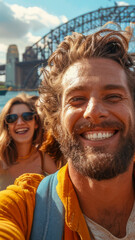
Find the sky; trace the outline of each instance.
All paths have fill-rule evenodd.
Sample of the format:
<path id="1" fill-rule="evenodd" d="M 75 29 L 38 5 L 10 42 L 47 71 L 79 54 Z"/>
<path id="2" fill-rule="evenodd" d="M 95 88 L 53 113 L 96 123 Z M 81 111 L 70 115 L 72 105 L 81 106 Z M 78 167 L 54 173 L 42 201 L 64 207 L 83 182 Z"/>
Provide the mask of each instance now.
<path id="1" fill-rule="evenodd" d="M 114 3 L 117 3 L 117 5 L 135 5 L 135 0 L 116 1 L 112 0 L 51 0 L 0 0 L 0 64 L 6 64 L 6 55 L 8 46 L 12 44 L 16 44 L 18 48 L 19 54 L 19 61 L 23 60 L 22 59 L 22 55 L 25 51 L 25 48 L 32 45 L 41 38 L 45 35 L 50 32 L 50 30 L 80 15 L 96 10 L 101 7 L 103 8 L 110 7 L 114 6 Z"/>

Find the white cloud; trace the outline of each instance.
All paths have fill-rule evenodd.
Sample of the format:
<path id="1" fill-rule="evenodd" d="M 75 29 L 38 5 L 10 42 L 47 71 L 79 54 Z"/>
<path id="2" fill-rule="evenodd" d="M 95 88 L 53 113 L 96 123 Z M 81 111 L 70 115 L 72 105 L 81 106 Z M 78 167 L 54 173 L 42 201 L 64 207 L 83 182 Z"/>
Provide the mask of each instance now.
<path id="1" fill-rule="evenodd" d="M 28 41 L 29 45 L 32 45 L 39 40 L 40 40 L 41 37 L 40 36 L 36 36 L 32 35 L 32 34 L 30 31 L 28 34 L 27 32 L 26 38 L 25 36 L 27 43 Z"/>
<path id="2" fill-rule="evenodd" d="M 7 45 L 6 45 L 2 43 L 0 43 L 0 49 L 3 50 L 1 51 L 5 53 L 7 50 Z"/>
<path id="3" fill-rule="evenodd" d="M 15 5 L 8 5 L 13 12 L 14 13 L 14 17 L 20 21 L 22 21 L 27 24 L 28 24 L 30 29 L 36 31 L 40 28 L 40 29 L 44 27 L 48 28 L 57 26 L 63 23 L 67 20 L 66 16 L 60 17 L 58 17 L 48 13 L 44 10 L 38 7 L 30 7 L 26 8 L 19 5 L 13 4 Z"/>
<path id="4" fill-rule="evenodd" d="M 63 23 L 69 22 L 68 21 L 67 17 L 63 16 L 60 17 L 60 18 Z"/>
<path id="5" fill-rule="evenodd" d="M 0 0 L 0 63 L 5 63 L 6 61 L 6 55 L 7 49 L 10 44 L 16 44 L 18 47 L 19 52 L 21 60 L 21 56 L 23 52 L 24 53 L 26 47 L 32 45 L 36 42 L 42 37 L 46 34 L 49 33 L 50 29 L 52 29 L 56 27 L 61 24 L 65 23 L 68 20 L 66 16 L 57 16 L 50 14 L 44 10 L 38 7 L 30 7 L 26 8 L 22 6 L 15 4 L 11 5 L 4 2 L 4 1 Z"/>
<path id="6" fill-rule="evenodd" d="M 2 43 L 0 43 L 0 64 L 5 64 L 6 58 L 7 49 L 7 45 Z"/>
<path id="7" fill-rule="evenodd" d="M 123 1 L 120 1 L 116 2 L 117 6 L 129 6 L 129 4 Z"/>

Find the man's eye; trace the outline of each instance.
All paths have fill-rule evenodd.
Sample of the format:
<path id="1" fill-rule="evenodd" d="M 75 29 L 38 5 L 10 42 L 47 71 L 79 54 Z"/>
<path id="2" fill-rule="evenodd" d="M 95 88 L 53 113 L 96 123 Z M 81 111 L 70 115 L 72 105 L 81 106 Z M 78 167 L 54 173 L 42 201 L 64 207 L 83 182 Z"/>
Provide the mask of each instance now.
<path id="1" fill-rule="evenodd" d="M 79 105 L 80 105 L 86 102 L 86 98 L 85 97 L 81 97 L 79 96 L 77 97 L 72 97 L 69 101 L 70 104 L 74 106 Z"/>
<path id="2" fill-rule="evenodd" d="M 118 102 L 122 100 L 122 96 L 119 94 L 110 94 L 112 95 L 107 95 L 105 98 L 105 100 L 112 102 Z"/>

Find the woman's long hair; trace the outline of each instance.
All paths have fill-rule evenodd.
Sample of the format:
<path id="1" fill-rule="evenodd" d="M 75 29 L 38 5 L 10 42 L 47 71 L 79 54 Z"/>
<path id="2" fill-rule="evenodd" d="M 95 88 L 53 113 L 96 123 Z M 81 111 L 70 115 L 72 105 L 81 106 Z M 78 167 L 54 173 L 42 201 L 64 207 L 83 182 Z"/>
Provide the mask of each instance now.
<path id="1" fill-rule="evenodd" d="M 54 137 L 51 132 L 51 130 L 46 131 L 48 132 L 44 132 L 44 139 L 42 145 L 40 149 L 43 152 L 49 153 L 47 154 L 53 159 L 55 163 L 58 168 L 58 169 L 65 165 L 66 164 L 66 160 L 65 160 L 60 148 L 60 144 L 58 142 Z"/>

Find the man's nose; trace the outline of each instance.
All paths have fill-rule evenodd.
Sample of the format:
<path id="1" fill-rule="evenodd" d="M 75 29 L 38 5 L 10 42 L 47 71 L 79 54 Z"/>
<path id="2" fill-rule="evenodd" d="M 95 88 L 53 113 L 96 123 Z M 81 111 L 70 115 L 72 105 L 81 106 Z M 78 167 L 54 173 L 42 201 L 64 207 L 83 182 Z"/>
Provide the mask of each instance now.
<path id="1" fill-rule="evenodd" d="M 107 108 L 106 108 L 104 103 L 100 100 L 96 99 L 97 98 L 91 97 L 89 101 L 84 113 L 84 118 L 86 119 L 90 118 L 91 120 L 96 121 L 101 118 L 106 118 L 108 116 L 108 112 Z"/>

